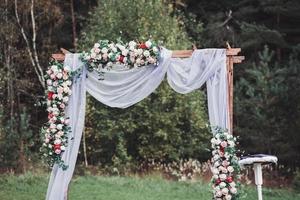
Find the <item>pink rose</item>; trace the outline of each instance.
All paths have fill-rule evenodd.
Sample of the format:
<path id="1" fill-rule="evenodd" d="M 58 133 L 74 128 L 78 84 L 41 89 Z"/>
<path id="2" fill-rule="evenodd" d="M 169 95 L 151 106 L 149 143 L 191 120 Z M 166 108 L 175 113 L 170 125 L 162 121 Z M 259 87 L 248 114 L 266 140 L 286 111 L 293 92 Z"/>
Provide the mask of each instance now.
<path id="1" fill-rule="evenodd" d="M 67 119 L 63 122 L 67 125 L 71 122 L 69 121 L 71 120 Z"/>
<path id="2" fill-rule="evenodd" d="M 61 152 L 61 150 L 60 149 L 56 149 L 55 152 L 56 154 L 60 154 Z"/>
<path id="3" fill-rule="evenodd" d="M 226 141 L 222 141 L 220 145 L 224 148 L 227 147 L 227 142 Z"/>
<path id="4" fill-rule="evenodd" d="M 55 74 L 51 74 L 50 77 L 52 80 L 55 80 L 56 78 Z"/>

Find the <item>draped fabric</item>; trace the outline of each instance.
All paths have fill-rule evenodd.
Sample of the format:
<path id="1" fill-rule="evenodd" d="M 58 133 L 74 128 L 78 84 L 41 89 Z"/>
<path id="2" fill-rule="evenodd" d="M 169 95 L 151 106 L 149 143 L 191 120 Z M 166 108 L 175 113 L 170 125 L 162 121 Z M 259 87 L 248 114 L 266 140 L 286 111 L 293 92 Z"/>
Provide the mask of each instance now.
<path id="1" fill-rule="evenodd" d="M 89 72 L 83 67 L 81 76 L 73 81 L 72 92 L 66 114 L 70 119 L 71 132 L 69 134 L 69 144 L 66 150 L 63 154 L 63 159 L 69 168 L 64 171 L 56 165 L 53 168 L 50 178 L 46 200 L 63 200 L 67 198 L 67 191 L 75 166 L 83 129 L 84 125 L 85 109 L 85 101 L 86 91 L 99 101 L 111 107 L 125 108 L 135 104 L 142 100 L 152 93 L 159 85 L 163 80 L 166 74 L 168 82 L 172 89 L 179 93 L 185 94 L 200 88 L 205 82 L 207 86 L 208 105 L 210 125 L 219 126 L 224 128 L 228 128 L 229 117 L 227 99 L 227 82 L 226 59 L 226 49 L 209 49 L 195 50 L 190 58 L 178 59 L 180 58 L 172 58 L 172 52 L 166 49 L 162 49 L 158 66 L 151 65 L 139 68 L 129 69 L 124 69 L 119 66 L 114 66 L 113 69 L 105 71 L 104 76 L 104 80 L 100 80 L 97 71 Z M 67 54 L 64 64 L 70 66 L 73 71 L 84 65 L 80 60 L 79 54 Z"/>

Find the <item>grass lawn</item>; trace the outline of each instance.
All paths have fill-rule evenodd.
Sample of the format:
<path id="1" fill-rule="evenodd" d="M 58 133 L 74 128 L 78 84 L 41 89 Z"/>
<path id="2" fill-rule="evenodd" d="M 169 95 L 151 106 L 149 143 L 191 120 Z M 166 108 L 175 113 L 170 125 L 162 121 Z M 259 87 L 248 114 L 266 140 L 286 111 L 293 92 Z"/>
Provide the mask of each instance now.
<path id="1" fill-rule="evenodd" d="M 211 200 L 210 188 L 208 184 L 199 182 L 195 183 L 172 182 L 154 177 L 144 178 L 122 177 L 114 177 L 86 176 L 82 177 L 74 177 L 70 189 L 70 200 Z M 0 200 L 44 200 L 47 187 L 48 177 L 40 175 L 25 174 L 27 175 L 16 176 L 8 175 L 6 176 L 0 175 Z M 300 195 L 287 190 L 271 189 L 264 189 L 264 200 L 300 200 Z M 251 200 L 255 200 L 257 199 L 255 187 L 247 187 L 245 192 L 248 196 L 244 199 Z"/>

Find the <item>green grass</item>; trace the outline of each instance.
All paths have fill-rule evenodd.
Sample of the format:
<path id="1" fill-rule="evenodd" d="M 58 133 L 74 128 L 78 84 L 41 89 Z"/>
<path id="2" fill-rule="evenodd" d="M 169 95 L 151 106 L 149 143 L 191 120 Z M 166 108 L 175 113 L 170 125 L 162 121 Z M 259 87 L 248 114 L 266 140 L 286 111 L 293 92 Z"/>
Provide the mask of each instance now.
<path id="1" fill-rule="evenodd" d="M 194 183 L 173 182 L 154 177 L 143 178 L 125 177 L 111 177 L 89 176 L 82 177 L 75 177 L 72 182 L 70 190 L 70 200 L 211 200 L 210 188 L 208 184 L 200 182 Z M 0 200 L 44 200 L 47 187 L 48 177 L 41 175 L 26 174 L 26 175 L 15 176 L 11 175 L 0 176 Z M 296 200 L 300 199 L 300 195 L 287 190 L 271 189 L 264 189 L 264 200 Z M 244 190 L 247 195 L 246 200 L 256 200 L 257 198 L 255 188 L 249 187 Z"/>

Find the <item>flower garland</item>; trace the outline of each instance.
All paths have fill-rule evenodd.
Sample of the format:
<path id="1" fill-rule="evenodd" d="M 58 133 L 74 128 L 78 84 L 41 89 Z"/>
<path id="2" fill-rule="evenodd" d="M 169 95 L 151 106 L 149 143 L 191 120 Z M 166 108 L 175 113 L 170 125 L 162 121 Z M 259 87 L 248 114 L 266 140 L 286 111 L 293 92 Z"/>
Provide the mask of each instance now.
<path id="1" fill-rule="evenodd" d="M 212 171 L 213 175 L 212 177 L 213 191 L 213 195 L 215 200 L 234 200 L 238 199 L 238 189 L 237 191 L 238 184 L 234 181 L 239 178 L 236 176 L 240 173 L 240 168 L 238 162 L 238 158 L 236 155 L 236 151 L 235 146 L 236 138 L 226 131 L 220 128 L 214 128 L 214 136 L 211 140 L 211 144 L 213 149 L 212 154 Z"/>
<path id="2" fill-rule="evenodd" d="M 95 43 L 93 48 L 88 52 L 83 52 L 81 58 L 82 60 L 87 66 L 90 71 L 95 70 L 100 71 L 105 68 L 111 68 L 114 64 L 118 64 L 123 66 L 126 68 L 131 68 L 145 66 L 151 64 L 157 65 L 160 53 L 159 48 L 154 41 L 148 40 L 144 43 L 138 43 L 134 41 L 130 41 L 129 43 L 124 43 L 119 39 L 117 43 L 111 42 L 108 40 L 100 40 L 99 42 Z"/>
<path id="3" fill-rule="evenodd" d="M 41 131 L 43 139 L 43 145 L 41 150 L 46 160 L 50 166 L 57 164 L 64 169 L 67 169 L 67 167 L 64 163 L 61 157 L 67 146 L 68 138 L 67 136 L 71 129 L 69 125 L 69 119 L 65 117 L 65 109 L 68 103 L 71 93 L 71 89 L 73 73 L 69 66 L 65 66 L 61 63 L 55 61 L 50 63 L 50 65 L 45 76 L 47 87 L 46 91 L 47 97 L 47 101 L 48 121 L 43 127 Z"/>

